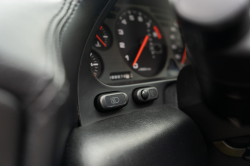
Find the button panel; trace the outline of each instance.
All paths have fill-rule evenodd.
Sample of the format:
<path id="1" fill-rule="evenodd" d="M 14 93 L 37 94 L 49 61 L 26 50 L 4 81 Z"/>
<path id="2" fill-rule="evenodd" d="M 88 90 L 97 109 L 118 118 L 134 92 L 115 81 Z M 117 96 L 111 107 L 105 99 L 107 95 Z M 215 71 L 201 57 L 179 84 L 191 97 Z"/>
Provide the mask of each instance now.
<path id="1" fill-rule="evenodd" d="M 159 95 L 158 96 L 158 92 L 157 88 L 153 87 L 145 87 L 147 88 L 142 88 L 134 90 L 133 95 L 133 100 L 137 103 L 143 103 L 152 101 L 157 99 Z"/>
<path id="2" fill-rule="evenodd" d="M 95 101 L 95 105 L 98 111 L 105 112 L 113 110 L 119 109 L 127 105 L 128 103 L 128 97 L 126 93 L 121 92 L 117 92 L 115 93 L 102 94 L 98 96 L 97 96 Z"/>

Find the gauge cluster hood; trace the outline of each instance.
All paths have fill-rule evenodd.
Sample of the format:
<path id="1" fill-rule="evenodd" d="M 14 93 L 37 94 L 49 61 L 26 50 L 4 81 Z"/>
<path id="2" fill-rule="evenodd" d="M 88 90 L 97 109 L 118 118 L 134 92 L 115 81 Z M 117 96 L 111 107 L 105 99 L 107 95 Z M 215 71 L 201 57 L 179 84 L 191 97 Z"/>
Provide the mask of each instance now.
<path id="1" fill-rule="evenodd" d="M 120 116 L 114 117 L 75 129 L 71 135 L 66 151 L 64 166 L 68 166 L 72 165 L 77 166 L 84 166 L 82 165 L 95 166 L 99 165 L 106 166 L 115 166 L 119 165 L 128 166 L 134 165 L 139 166 L 158 166 L 162 165 L 181 166 L 205 166 L 207 161 L 207 155 L 206 147 L 201 134 L 198 128 L 192 120 L 186 115 L 173 106 L 166 105 L 148 109 L 142 110 Z"/>

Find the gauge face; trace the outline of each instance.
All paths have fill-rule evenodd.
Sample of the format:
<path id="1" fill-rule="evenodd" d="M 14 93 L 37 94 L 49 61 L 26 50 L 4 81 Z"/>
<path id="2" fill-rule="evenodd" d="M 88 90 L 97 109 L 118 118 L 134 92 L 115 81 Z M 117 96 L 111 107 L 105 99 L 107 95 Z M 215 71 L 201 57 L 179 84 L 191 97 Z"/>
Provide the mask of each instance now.
<path id="1" fill-rule="evenodd" d="M 96 35 L 95 41 L 93 46 L 98 49 L 101 50 L 105 50 L 109 48 L 111 44 L 112 40 L 111 42 L 112 39 L 111 34 L 106 26 L 104 26 L 104 25 L 100 27 L 97 34 Z"/>
<path id="2" fill-rule="evenodd" d="M 159 73 L 163 68 L 166 62 L 166 44 L 164 39 L 163 34 L 159 28 L 154 20 L 147 14 L 143 11 L 138 9 L 133 8 L 127 10 L 121 14 L 118 18 L 116 30 L 118 45 L 124 59 L 127 63 L 134 71 L 143 76 L 148 77 L 153 76 Z"/>
<path id="3" fill-rule="evenodd" d="M 103 66 L 102 61 L 98 54 L 97 54 L 92 51 L 90 54 L 90 63 L 91 69 L 94 75 L 98 78 L 101 76 L 103 70 Z"/>

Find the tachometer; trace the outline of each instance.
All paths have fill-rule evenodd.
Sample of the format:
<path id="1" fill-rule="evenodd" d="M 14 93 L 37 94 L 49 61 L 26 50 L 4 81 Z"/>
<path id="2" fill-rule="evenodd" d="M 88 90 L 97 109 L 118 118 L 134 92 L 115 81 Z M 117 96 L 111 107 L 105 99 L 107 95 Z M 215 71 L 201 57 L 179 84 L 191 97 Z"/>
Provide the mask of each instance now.
<path id="1" fill-rule="evenodd" d="M 163 34 L 153 18 L 140 9 L 132 8 L 122 13 L 118 18 L 116 30 L 117 32 L 118 47 L 119 47 L 121 52 L 124 59 L 127 63 L 134 71 L 143 76 L 148 77 L 153 76 L 157 74 L 161 71 L 164 66 L 166 62 L 166 55 L 167 57 L 166 48 L 166 43 L 164 39 Z"/>

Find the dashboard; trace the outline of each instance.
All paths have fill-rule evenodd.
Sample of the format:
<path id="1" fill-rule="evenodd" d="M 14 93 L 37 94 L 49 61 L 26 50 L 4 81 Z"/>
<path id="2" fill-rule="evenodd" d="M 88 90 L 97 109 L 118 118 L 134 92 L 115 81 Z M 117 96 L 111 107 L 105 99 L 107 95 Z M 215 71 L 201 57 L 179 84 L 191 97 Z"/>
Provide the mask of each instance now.
<path id="1" fill-rule="evenodd" d="M 119 0 L 109 13 L 96 35 L 90 55 L 90 66 L 93 73 L 101 82 L 110 85 L 122 85 L 147 82 L 152 81 L 174 79 L 178 76 L 180 70 L 186 63 L 186 55 L 185 46 L 183 43 L 178 26 L 171 11 L 168 3 L 164 3 L 160 0 L 152 2 L 150 1 L 135 1 Z"/>

